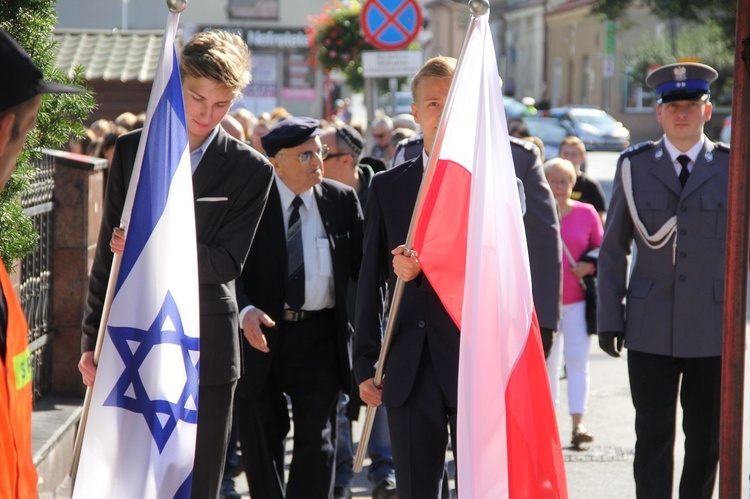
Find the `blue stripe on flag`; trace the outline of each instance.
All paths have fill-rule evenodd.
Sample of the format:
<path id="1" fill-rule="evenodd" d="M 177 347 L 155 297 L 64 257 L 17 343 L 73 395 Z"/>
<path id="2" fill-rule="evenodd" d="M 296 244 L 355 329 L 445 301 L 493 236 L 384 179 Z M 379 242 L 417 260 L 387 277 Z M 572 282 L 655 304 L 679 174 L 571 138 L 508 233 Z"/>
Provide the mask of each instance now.
<path id="1" fill-rule="evenodd" d="M 184 105 L 178 61 L 173 48 L 173 69 L 165 89 L 151 118 L 148 133 L 138 185 L 133 204 L 130 225 L 138 230 L 128 231 L 126 248 L 123 255 L 116 290 L 118 291 L 128 276 L 165 209 L 172 180 L 188 142 Z"/>

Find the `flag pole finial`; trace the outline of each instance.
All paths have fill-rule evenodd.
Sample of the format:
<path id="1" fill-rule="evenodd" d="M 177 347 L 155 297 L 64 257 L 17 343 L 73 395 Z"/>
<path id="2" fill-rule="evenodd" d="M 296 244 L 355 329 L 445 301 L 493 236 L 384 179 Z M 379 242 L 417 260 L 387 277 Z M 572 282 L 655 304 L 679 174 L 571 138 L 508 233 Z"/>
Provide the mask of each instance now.
<path id="1" fill-rule="evenodd" d="M 489 9 L 489 0 L 469 0 L 468 5 L 470 11 L 474 17 L 480 17 L 488 13 Z"/>
<path id="2" fill-rule="evenodd" d="M 168 7 L 171 12 L 176 14 L 184 11 L 187 5 L 187 0 L 167 0 L 166 2 Z"/>

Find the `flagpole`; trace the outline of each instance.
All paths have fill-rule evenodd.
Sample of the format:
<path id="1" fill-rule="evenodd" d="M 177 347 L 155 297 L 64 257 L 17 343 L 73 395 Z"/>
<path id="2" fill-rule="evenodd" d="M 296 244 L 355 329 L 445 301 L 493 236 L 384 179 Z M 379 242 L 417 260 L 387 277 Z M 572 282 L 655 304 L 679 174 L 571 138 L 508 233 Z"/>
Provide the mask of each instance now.
<path id="1" fill-rule="evenodd" d="M 469 40 L 472 34 L 478 26 L 479 18 L 488 13 L 489 9 L 489 0 L 469 0 L 468 5 L 472 17 L 458 60 L 446 101 L 448 103 L 443 111 L 439 124 L 435 142 L 429 157 L 428 166 L 421 183 L 405 243 L 405 248 L 411 248 L 413 242 L 415 225 L 421 212 L 425 194 L 428 190 L 434 174 L 445 132 L 448 117 L 451 113 L 458 79 L 454 76 L 460 74 Z M 376 371 L 374 378 L 375 387 L 382 388 L 384 371 L 387 358 L 392 340 L 395 324 L 400 308 L 405 283 L 402 279 L 397 278 L 387 318 L 387 322 Z M 362 469 L 377 406 L 367 405 L 363 427 L 354 461 L 353 470 L 359 474 Z"/>
<path id="2" fill-rule="evenodd" d="M 109 315 L 114 295 L 122 257 L 120 254 L 114 254 L 102 312 L 93 358 L 94 366 L 98 365 L 99 361 Z M 90 407 L 93 387 L 87 386 L 86 391 L 81 418 L 79 424 L 74 447 L 73 459 L 70 474 L 72 483 L 74 487 L 77 474 L 84 435 Z"/>
<path id="3" fill-rule="evenodd" d="M 121 254 L 114 254 L 104 302 L 102 308 L 102 314 L 97 335 L 97 339 L 93 356 L 93 365 L 98 366 L 105 335 L 108 319 L 116 288 L 122 258 Z M 70 474 L 73 489 L 74 488 L 80 460 L 84 435 L 89 413 L 93 391 L 93 387 L 87 387 L 75 442 L 74 451 Z M 185 10 L 188 0 L 166 0 L 167 7 L 172 14 L 178 14 Z M 126 230 L 128 219 L 130 215 L 129 210 L 125 209 L 123 213 L 123 218 L 120 225 L 121 229 Z M 130 197 L 130 188 L 127 196 Z M 126 199 L 126 208 L 129 203 Z M 149 107 L 152 105 L 150 98 Z M 140 149 L 138 154 L 142 156 Z M 158 62 L 161 66 L 162 61 Z"/>

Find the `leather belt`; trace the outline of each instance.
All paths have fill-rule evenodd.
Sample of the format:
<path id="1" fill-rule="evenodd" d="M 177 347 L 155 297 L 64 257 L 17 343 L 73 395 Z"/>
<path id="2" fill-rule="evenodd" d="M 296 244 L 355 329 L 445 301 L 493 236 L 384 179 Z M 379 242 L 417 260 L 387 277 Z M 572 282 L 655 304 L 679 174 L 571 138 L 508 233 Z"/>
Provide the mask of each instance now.
<path id="1" fill-rule="evenodd" d="M 328 309 L 321 310 L 311 311 L 302 310 L 298 311 L 289 309 L 285 309 L 283 316 L 283 320 L 289 322 L 298 322 L 308 320 L 320 315 Z"/>

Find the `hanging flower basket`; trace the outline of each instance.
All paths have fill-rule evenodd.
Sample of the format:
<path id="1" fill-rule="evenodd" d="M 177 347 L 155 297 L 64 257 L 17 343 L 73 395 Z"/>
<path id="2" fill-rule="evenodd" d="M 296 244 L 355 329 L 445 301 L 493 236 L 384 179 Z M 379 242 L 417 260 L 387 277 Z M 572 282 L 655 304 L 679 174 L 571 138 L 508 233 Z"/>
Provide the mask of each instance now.
<path id="1" fill-rule="evenodd" d="M 327 74 L 332 71 L 337 70 L 343 74 L 349 86 L 355 92 L 363 90 L 364 85 L 363 72 L 361 62 L 361 51 L 366 50 L 374 50 L 373 46 L 366 42 L 360 27 L 360 19 L 361 5 L 355 0 L 351 0 L 345 5 L 338 0 L 334 0 L 323 6 L 323 12 L 309 17 L 309 25 L 306 29 L 311 56 L 311 64 L 321 68 Z"/>

